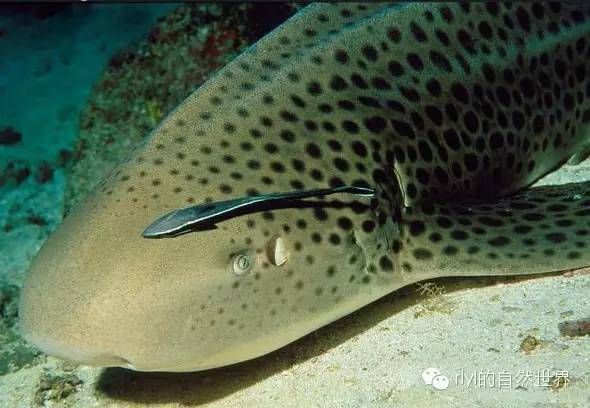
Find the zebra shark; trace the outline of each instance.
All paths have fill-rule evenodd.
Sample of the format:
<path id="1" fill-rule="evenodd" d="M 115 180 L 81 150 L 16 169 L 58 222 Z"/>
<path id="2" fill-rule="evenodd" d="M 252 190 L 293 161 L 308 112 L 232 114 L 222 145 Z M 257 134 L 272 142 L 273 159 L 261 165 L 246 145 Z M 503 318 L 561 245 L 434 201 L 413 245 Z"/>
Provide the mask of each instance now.
<path id="1" fill-rule="evenodd" d="M 27 276 L 20 303 L 20 323 L 24 337 L 49 354 L 88 365 L 120 366 L 143 371 L 193 371 L 233 364 L 271 352 L 409 283 L 442 276 L 507 275 L 549 272 L 590 266 L 590 182 L 532 189 L 533 182 L 570 160 L 576 163 L 587 156 L 590 115 L 590 5 L 579 3 L 490 3 L 314 4 L 306 7 L 231 62 L 169 114 L 127 161 L 118 166 L 65 220 L 39 252 Z M 342 187 L 374 192 L 369 198 L 342 194 L 288 201 L 225 219 L 211 227 L 165 239 L 147 239 L 141 234 L 158 216 L 184 208 L 282 192 Z"/>

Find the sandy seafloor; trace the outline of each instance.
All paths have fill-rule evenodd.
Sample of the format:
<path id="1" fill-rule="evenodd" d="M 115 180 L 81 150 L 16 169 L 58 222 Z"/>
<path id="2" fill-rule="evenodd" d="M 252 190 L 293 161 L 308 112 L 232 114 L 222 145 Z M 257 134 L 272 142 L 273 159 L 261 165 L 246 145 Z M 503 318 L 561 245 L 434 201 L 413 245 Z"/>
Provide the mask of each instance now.
<path id="1" fill-rule="evenodd" d="M 515 279 L 443 279 L 437 282 L 447 290 L 437 301 L 440 307 L 430 307 L 428 301 L 412 288 L 398 291 L 270 355 L 231 367 L 188 374 L 136 373 L 121 369 L 73 367 L 51 357 L 40 359 L 40 363 L 0 376 L 0 407 L 33 407 L 40 400 L 47 406 L 82 407 L 198 406 L 227 407 L 320 406 L 324 407 L 407 406 L 425 407 L 452 406 L 512 407 L 545 406 L 590 407 L 590 337 L 562 337 L 557 329 L 560 321 L 590 317 L 590 271 L 581 271 Z M 74 29 L 78 41 L 61 39 L 58 47 L 51 38 L 34 39 L 6 21 L 0 21 L 15 38 L 21 38 L 20 48 L 35 51 L 19 53 L 15 71 L 2 71 L 0 78 L 0 118 L 24 133 L 24 147 L 9 148 L 0 146 L 0 161 L 12 157 L 35 161 L 71 143 L 76 134 L 77 117 L 93 81 L 99 74 L 109 55 L 147 29 L 159 11 L 101 15 Z M 5 187 L 0 190 L 0 221 L 14 225 L 10 232 L 0 232 L 0 278 L 19 285 L 31 259 L 60 219 L 65 179 L 59 168 L 45 185 L 28 180 L 16 188 Z M 82 380 L 68 397 L 53 399 L 39 391 L 43 371 L 60 375 L 72 374 Z M 568 166 L 540 181 L 547 184 L 590 179 L 590 162 L 574 167 Z M 424 383 L 420 375 L 427 367 L 436 367 L 451 380 L 447 390 L 438 390 Z M 552 374 L 559 370 L 565 371 L 569 379 L 567 386 L 556 390 L 541 386 L 545 372 Z M 540 343 L 527 354 L 520 349 L 525 336 L 533 336 Z M 46 226 L 32 225 L 25 220 L 31 212 L 42 214 L 46 221 Z M 0 43 L 2 55 L 17 47 L 7 44 L 6 36 Z M 116 30 L 124 21 L 132 21 L 133 30 Z M 477 381 L 483 377 L 496 380 L 494 386 Z"/>

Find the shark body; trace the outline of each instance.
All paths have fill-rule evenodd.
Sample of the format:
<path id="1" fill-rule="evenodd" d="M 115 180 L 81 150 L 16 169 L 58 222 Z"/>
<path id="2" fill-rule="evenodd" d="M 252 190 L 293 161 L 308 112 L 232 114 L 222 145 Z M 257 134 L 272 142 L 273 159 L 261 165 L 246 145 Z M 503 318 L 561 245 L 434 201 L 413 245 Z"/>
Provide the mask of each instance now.
<path id="1" fill-rule="evenodd" d="M 590 7 L 581 3 L 459 4 L 431 3 L 396 4 L 320 4 L 308 6 L 229 64 L 172 112 L 126 162 L 117 167 L 62 224 L 36 257 L 23 289 L 20 308 L 22 330 L 25 337 L 49 354 L 90 365 L 121 366 L 144 371 L 193 371 L 231 364 L 266 354 L 405 285 L 440 276 L 495 275 L 548 272 L 590 265 L 589 244 L 590 185 L 586 183 L 528 190 L 535 181 L 572 158 L 585 157 L 590 119 Z M 370 201 L 351 196 L 323 197 L 305 205 L 253 213 L 225 220 L 218 228 L 160 240 L 145 239 L 141 234 L 156 217 L 183 206 L 228 200 L 244 195 L 346 186 L 375 189 L 377 195 Z"/>

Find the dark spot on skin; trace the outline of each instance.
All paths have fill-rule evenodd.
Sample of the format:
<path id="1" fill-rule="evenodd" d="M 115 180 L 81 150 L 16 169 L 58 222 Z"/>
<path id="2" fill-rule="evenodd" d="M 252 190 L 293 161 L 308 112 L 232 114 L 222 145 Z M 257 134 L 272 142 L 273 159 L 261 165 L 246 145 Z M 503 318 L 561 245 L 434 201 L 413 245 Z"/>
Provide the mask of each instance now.
<path id="1" fill-rule="evenodd" d="M 558 232 L 554 232 L 556 233 L 550 233 L 545 236 L 548 241 L 555 243 L 560 243 L 566 241 L 566 239 L 567 239 L 565 234 Z"/>
<path id="2" fill-rule="evenodd" d="M 451 233 L 451 237 L 456 240 L 464 240 L 468 238 L 468 234 L 465 231 L 461 230 L 453 230 Z"/>
<path id="3" fill-rule="evenodd" d="M 456 255 L 458 253 L 458 249 L 456 247 L 452 246 L 445 246 L 443 249 L 443 254 L 450 256 Z"/>
<path id="4" fill-rule="evenodd" d="M 580 253 L 576 251 L 572 251 L 567 254 L 568 259 L 577 259 L 581 257 L 581 255 Z"/>
<path id="5" fill-rule="evenodd" d="M 438 218 L 437 216 L 436 223 L 442 228 L 450 228 L 452 225 L 452 221 L 448 218 L 443 216 L 439 216 Z"/>
<path id="6" fill-rule="evenodd" d="M 329 242 L 334 245 L 339 245 L 341 242 L 341 237 L 334 233 L 331 233 L 329 236 Z"/>
<path id="7" fill-rule="evenodd" d="M 510 243 L 510 239 L 506 237 L 502 236 L 500 236 L 489 240 L 488 243 L 493 246 L 496 247 L 504 246 L 509 244 Z"/>
<path id="8" fill-rule="evenodd" d="M 321 156 L 321 151 L 318 146 L 314 143 L 308 143 L 306 146 L 306 153 L 310 156 L 314 158 L 320 158 Z"/>
<path id="9" fill-rule="evenodd" d="M 364 232 L 369 233 L 370 233 L 374 230 L 376 226 L 374 221 L 370 220 L 365 220 L 361 225 L 362 228 Z"/>
<path id="10" fill-rule="evenodd" d="M 499 227 L 505 224 L 504 223 L 503 221 L 499 219 L 486 216 L 483 216 L 478 218 L 479 222 L 487 226 L 495 227 Z"/>
<path id="11" fill-rule="evenodd" d="M 518 225 L 514 227 L 514 232 L 516 232 L 518 234 L 525 234 L 529 233 L 533 229 L 531 226 L 525 225 Z"/>
<path id="12" fill-rule="evenodd" d="M 393 264 L 391 260 L 387 257 L 386 256 L 382 256 L 379 260 L 379 265 L 382 270 L 387 272 L 393 270 Z"/>
<path id="13" fill-rule="evenodd" d="M 417 220 L 410 222 L 409 226 L 409 230 L 411 235 L 416 236 L 421 235 L 425 230 L 425 226 L 424 222 Z"/>
<path id="14" fill-rule="evenodd" d="M 414 257 L 418 260 L 425 260 L 432 259 L 433 255 L 428 249 L 422 248 L 418 248 L 413 251 L 413 253 Z"/>
<path id="15" fill-rule="evenodd" d="M 523 218 L 528 221 L 540 221 L 544 219 L 544 215 L 540 213 L 528 213 L 523 215 Z"/>
<path id="16" fill-rule="evenodd" d="M 352 227 L 352 223 L 350 219 L 346 217 L 339 217 L 337 221 L 339 227 L 343 229 L 344 230 L 350 230 Z"/>

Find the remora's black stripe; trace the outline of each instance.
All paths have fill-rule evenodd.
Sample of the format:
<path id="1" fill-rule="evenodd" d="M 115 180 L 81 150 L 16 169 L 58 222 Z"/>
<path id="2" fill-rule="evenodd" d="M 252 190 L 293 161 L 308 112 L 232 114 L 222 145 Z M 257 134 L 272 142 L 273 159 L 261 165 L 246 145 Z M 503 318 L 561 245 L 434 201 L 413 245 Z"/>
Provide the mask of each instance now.
<path id="1" fill-rule="evenodd" d="M 142 235 L 146 238 L 153 238 L 174 237 L 188 232 L 215 229 L 215 223 L 246 214 L 268 210 L 294 207 L 301 208 L 306 205 L 323 204 L 327 203 L 302 202 L 303 198 L 317 197 L 341 193 L 347 193 L 362 196 L 372 197 L 375 193 L 373 189 L 351 186 L 343 186 L 334 188 L 315 189 L 258 195 L 198 205 L 175 210 L 157 219 L 145 229 Z"/>

